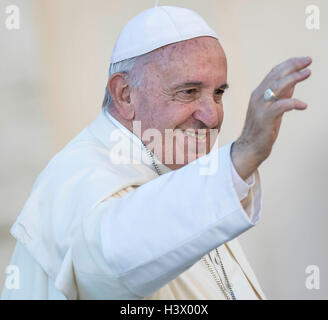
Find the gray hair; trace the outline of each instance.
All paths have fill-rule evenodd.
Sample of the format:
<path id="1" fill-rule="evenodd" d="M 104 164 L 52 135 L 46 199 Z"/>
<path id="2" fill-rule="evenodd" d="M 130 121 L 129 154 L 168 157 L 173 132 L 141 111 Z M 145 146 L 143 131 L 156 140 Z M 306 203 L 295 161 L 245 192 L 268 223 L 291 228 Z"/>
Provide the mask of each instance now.
<path id="1" fill-rule="evenodd" d="M 135 74 L 131 74 L 134 67 L 139 57 L 134 57 L 132 58 L 131 58 L 114 63 L 111 63 L 109 69 L 109 75 L 108 79 L 113 75 L 116 73 L 125 73 L 130 76 L 130 85 L 134 86 L 138 86 L 140 83 L 141 78 L 139 75 Z M 106 84 L 105 94 L 103 102 L 102 108 L 109 108 L 113 100 L 108 89 L 108 87 Z"/>

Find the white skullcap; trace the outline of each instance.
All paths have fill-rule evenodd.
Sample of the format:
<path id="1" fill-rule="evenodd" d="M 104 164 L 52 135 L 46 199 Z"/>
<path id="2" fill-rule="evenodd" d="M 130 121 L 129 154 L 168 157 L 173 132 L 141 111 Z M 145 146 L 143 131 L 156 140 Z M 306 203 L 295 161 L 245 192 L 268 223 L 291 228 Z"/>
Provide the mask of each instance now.
<path id="1" fill-rule="evenodd" d="M 158 6 L 145 10 L 130 20 L 121 31 L 115 44 L 111 59 L 111 63 L 115 63 L 126 59 L 135 57 L 152 51 L 163 46 L 174 43 L 202 36 L 209 36 L 218 39 L 217 34 L 212 30 L 201 16 L 195 12 L 189 9 L 172 6 Z"/>

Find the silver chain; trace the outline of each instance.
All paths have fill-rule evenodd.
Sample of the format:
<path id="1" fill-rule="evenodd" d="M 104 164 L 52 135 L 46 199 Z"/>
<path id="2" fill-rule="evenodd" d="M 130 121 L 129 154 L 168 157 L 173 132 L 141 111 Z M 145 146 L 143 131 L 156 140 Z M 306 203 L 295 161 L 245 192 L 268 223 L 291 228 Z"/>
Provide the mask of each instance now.
<path id="1" fill-rule="evenodd" d="M 229 281 L 224 267 L 223 264 L 221 257 L 217 248 L 216 249 L 216 253 L 219 259 L 221 268 L 224 275 L 225 280 L 231 296 L 232 300 L 236 300 L 235 294 L 234 293 L 232 289 L 232 287 L 230 281 Z"/>
<path id="2" fill-rule="evenodd" d="M 207 260 L 206 256 L 205 256 L 201 258 L 205 264 L 210 272 L 216 283 L 221 290 L 227 300 L 232 300 L 232 298 L 229 294 L 228 290 L 227 290 L 222 282 L 222 281 L 218 276 L 213 266 Z"/>
<path id="3" fill-rule="evenodd" d="M 162 173 L 157 164 L 155 161 L 153 154 L 146 146 L 142 141 L 142 144 L 147 153 L 150 158 L 152 162 L 152 165 L 155 170 L 159 176 L 163 174 Z"/>
<path id="4" fill-rule="evenodd" d="M 226 299 L 229 300 L 236 300 L 236 298 L 231 285 L 229 281 L 219 253 L 218 249 L 216 249 L 216 253 L 219 259 L 221 268 L 225 279 L 228 290 L 227 289 L 224 285 L 222 281 L 217 275 L 214 269 L 210 264 L 205 257 L 205 256 L 201 258 L 209 270 L 212 276 L 223 293 Z M 146 146 L 142 141 L 143 146 L 145 149 L 152 162 L 152 166 L 157 173 L 159 177 L 162 173 L 155 161 L 152 153 Z"/>

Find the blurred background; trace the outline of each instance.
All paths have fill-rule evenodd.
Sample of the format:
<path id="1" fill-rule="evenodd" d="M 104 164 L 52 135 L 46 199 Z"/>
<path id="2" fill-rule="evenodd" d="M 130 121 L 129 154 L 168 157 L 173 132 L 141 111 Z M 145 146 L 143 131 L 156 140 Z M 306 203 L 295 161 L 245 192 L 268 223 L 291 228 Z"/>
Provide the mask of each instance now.
<path id="1" fill-rule="evenodd" d="M 328 20 L 328 0 L 307 0 L 234 0 L 230 1 L 212 0 L 162 1 L 159 5 L 173 5 L 190 8 L 201 14 L 218 34 L 228 59 L 228 79 L 230 87 L 224 101 L 225 115 L 220 144 L 224 145 L 238 137 L 242 128 L 250 95 L 273 66 L 293 56 L 310 55 L 313 60 L 311 78 L 296 88 L 295 96 L 309 104 L 308 110 L 301 112 L 294 111 L 285 115 L 278 140 L 271 156 L 260 168 L 263 192 L 263 214 L 261 222 L 257 226 L 241 236 L 240 241 L 264 291 L 269 299 L 328 299 L 328 258 L 326 252 L 328 218 L 326 214 L 328 170 L 327 126 L 328 110 L 327 99 L 323 96 L 327 92 Z M 92 121 L 101 109 L 110 57 L 116 37 L 127 21 L 142 10 L 152 7 L 155 1 L 149 0 L 55 0 L 0 0 L 0 207 L 0 287 L 2 291 L 6 267 L 9 263 L 15 241 L 9 233 L 10 228 L 23 206 L 38 175 L 52 157 L 81 130 Z M 310 265 L 317 265 L 320 271 L 320 289 L 308 290 L 305 283 L 307 276 L 306 268 Z M 5 24 L 9 15 L 5 10 L 11 5 L 16 5 L 20 11 L 20 29 L 8 29 Z M 319 29 L 311 29 L 311 13 L 305 13 L 308 5 L 316 5 L 320 15 Z"/>

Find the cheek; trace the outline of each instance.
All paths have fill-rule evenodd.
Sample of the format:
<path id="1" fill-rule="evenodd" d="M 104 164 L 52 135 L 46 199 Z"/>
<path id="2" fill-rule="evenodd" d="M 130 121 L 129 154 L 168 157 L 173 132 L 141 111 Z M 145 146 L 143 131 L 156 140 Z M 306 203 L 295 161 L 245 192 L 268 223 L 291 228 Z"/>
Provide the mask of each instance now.
<path id="1" fill-rule="evenodd" d="M 154 128 L 159 128 L 160 116 L 160 102 L 156 96 L 149 94 L 147 90 L 143 90 L 137 94 L 135 101 L 135 120 L 141 121 L 143 129 Z"/>
<path id="2" fill-rule="evenodd" d="M 145 128 L 155 128 L 161 131 L 168 129 L 174 129 L 187 121 L 191 118 L 194 106 L 191 103 L 187 104 L 174 100 L 170 97 L 163 94 L 161 89 L 157 88 L 157 85 L 148 81 L 146 86 L 143 87 L 140 91 L 136 92 L 135 98 L 136 106 L 135 110 L 136 110 L 135 120 L 140 120 L 145 124 Z"/>
<path id="3" fill-rule="evenodd" d="M 170 128 L 174 128 L 179 126 L 189 121 L 190 119 L 192 122 L 192 116 L 195 109 L 192 103 L 183 103 L 174 101 L 173 103 L 172 100 L 169 104 L 168 111 L 168 116 L 172 124 Z"/>
<path id="4" fill-rule="evenodd" d="M 174 129 L 178 127 L 182 124 L 189 120 L 192 115 L 190 106 L 182 105 L 181 104 L 166 100 L 162 104 L 157 106 L 156 118 L 158 119 L 160 126 L 164 129 Z"/>

